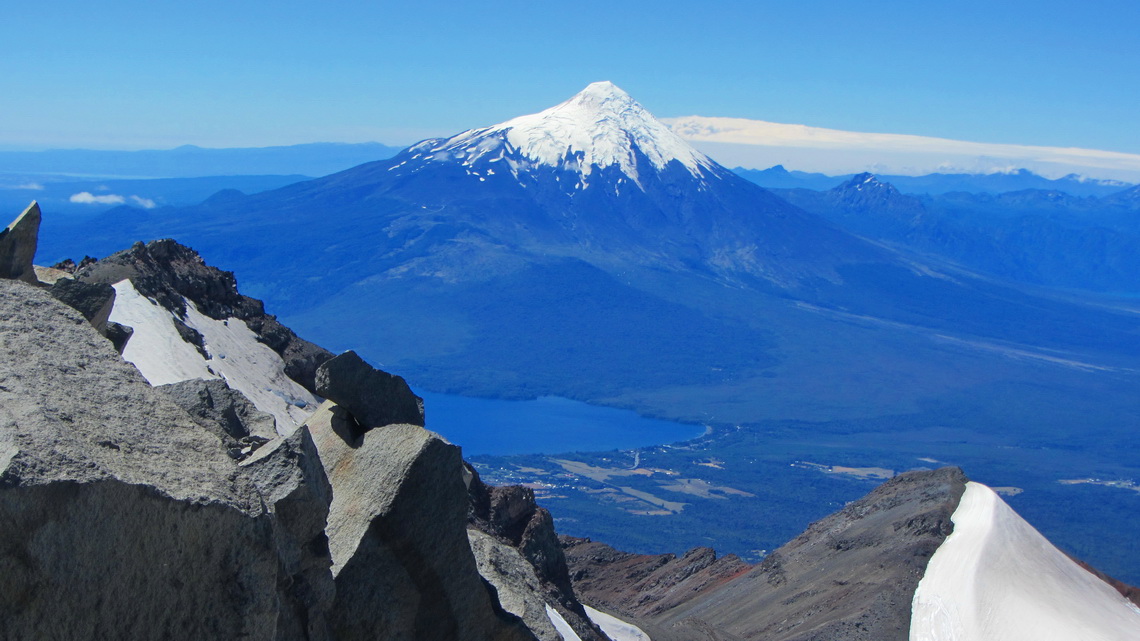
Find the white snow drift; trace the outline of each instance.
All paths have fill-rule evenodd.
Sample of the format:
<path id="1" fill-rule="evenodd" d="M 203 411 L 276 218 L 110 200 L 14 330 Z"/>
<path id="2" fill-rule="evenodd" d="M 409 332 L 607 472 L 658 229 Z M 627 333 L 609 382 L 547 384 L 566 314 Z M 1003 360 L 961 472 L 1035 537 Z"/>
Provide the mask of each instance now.
<path id="1" fill-rule="evenodd" d="M 910 641 L 1135 641 L 1140 638 L 1140 611 L 1104 582 L 1089 573 L 1057 549 L 986 486 L 970 482 L 953 517 L 954 531 L 935 552 L 913 597 Z"/>
<path id="2" fill-rule="evenodd" d="M 616 617 L 584 605 L 587 616 L 614 641 L 650 641 L 650 637 L 646 633 L 636 626 Z"/>
<path id="3" fill-rule="evenodd" d="M 141 295 L 127 279 L 114 285 L 116 296 L 110 320 L 134 328 L 123 354 L 124 359 L 134 364 L 153 386 L 197 378 L 224 378 L 230 387 L 243 393 L 257 408 L 275 416 L 278 433 L 288 434 L 305 420 L 318 405 L 317 399 L 284 373 L 284 362 L 278 354 L 258 340 L 253 331 L 240 319 L 215 320 L 201 313 L 191 301 L 186 301 L 187 313 L 183 323 L 202 334 L 209 359 L 182 339 L 175 327 L 173 315 L 163 307 Z"/>

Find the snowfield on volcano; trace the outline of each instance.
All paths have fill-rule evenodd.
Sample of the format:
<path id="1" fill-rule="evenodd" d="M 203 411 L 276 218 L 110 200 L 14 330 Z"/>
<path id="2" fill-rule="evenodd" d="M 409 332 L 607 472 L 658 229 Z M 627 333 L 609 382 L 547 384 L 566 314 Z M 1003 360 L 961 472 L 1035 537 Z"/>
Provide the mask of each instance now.
<path id="1" fill-rule="evenodd" d="M 494 126 L 467 131 L 445 140 L 430 140 L 413 147 L 411 151 L 448 160 L 459 157 L 468 167 L 480 160 L 500 161 L 513 152 L 537 164 L 581 172 L 583 184 L 593 169 L 617 165 L 624 174 L 638 184 L 637 153 L 641 154 L 659 171 L 675 160 L 697 178 L 714 169 L 715 163 L 682 139 L 667 126 L 655 118 L 629 95 L 610 82 L 595 82 L 567 101 L 538 113 L 518 117 Z"/>

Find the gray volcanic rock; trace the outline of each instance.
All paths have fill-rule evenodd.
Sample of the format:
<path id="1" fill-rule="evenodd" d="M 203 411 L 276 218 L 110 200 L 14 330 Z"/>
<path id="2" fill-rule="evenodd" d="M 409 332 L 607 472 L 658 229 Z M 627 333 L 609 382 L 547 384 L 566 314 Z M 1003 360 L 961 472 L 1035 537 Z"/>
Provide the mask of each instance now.
<path id="1" fill-rule="evenodd" d="M 521 618 L 539 641 L 563 641 L 546 613 L 547 601 L 542 597 L 544 590 L 543 585 L 530 562 L 515 548 L 479 530 L 469 528 L 467 532 L 480 575 L 494 586 L 499 601 L 504 610 Z"/>
<path id="2" fill-rule="evenodd" d="M 46 267 L 38 265 L 34 265 L 34 271 L 37 279 L 40 284 L 49 286 L 61 279 L 65 279 L 74 278 L 72 272 L 51 267 Z"/>
<path id="3" fill-rule="evenodd" d="M 21 280 L 33 284 L 37 282 L 33 263 L 41 220 L 41 213 L 37 202 L 33 201 L 26 210 L 4 229 L 0 233 L 0 278 Z"/>
<path id="4" fill-rule="evenodd" d="M 290 591 L 292 558 L 321 556 L 320 549 L 290 550 L 294 523 L 322 520 L 323 509 L 309 501 L 302 517 L 285 515 L 291 509 L 289 484 L 246 474 L 225 453 L 218 440 L 144 380 L 82 316 L 37 287 L 7 280 L 0 281 L 0 341 L 5 353 L 0 362 L 0 577 L 0 639 L 152 638 L 214 638 L 285 639 L 276 632 L 282 608 L 291 608 L 313 622 L 321 618 L 321 601 L 297 599 Z"/>
<path id="5" fill-rule="evenodd" d="M 49 291 L 55 298 L 77 310 L 102 334 L 106 334 L 108 319 L 111 313 L 115 298 L 115 290 L 111 285 L 100 283 L 86 283 L 77 281 L 71 278 L 61 278 L 56 280 Z"/>
<path id="6" fill-rule="evenodd" d="M 217 320 L 236 318 L 243 320 L 262 342 L 279 354 L 285 360 L 285 374 L 314 394 L 316 367 L 333 356 L 330 352 L 299 337 L 270 314 L 265 313 L 263 302 L 238 293 L 234 273 L 208 266 L 197 252 L 170 239 L 145 243 L 137 243 L 129 249 L 92 263 L 85 259 L 76 270 L 76 279 L 83 282 L 113 284 L 128 278 L 141 294 L 154 300 L 181 319 L 186 314 L 184 298 L 193 301 L 201 312 Z M 176 326 L 190 342 L 202 340 L 193 336 L 195 332 L 176 320 Z"/>
<path id="7" fill-rule="evenodd" d="M 331 559 L 325 528 L 332 491 L 309 431 L 301 427 L 286 437 L 281 437 L 259 449 L 241 465 L 243 470 L 265 500 L 278 525 L 279 576 L 288 578 L 278 582 L 283 605 L 279 608 L 276 628 L 277 639 L 301 639 L 322 640 L 331 638 L 328 615 L 334 601 L 335 587 L 330 569 Z"/>
<path id="8" fill-rule="evenodd" d="M 414 395 L 403 378 L 375 369 L 369 365 L 354 352 L 350 350 L 324 362 L 316 371 L 316 394 L 331 400 L 350 412 L 359 424 L 366 429 L 392 424 L 401 423 L 424 426 L 424 408 L 422 399 Z"/>
<path id="9" fill-rule="evenodd" d="M 953 529 L 951 517 L 963 493 L 967 480 L 959 468 L 944 468 L 936 471 L 903 473 L 842 510 L 811 525 L 805 532 L 768 556 L 761 564 L 742 576 L 651 618 L 656 625 L 681 638 L 701 638 L 696 631 L 711 630 L 722 637 L 771 641 L 906 641 L 909 635 L 912 597 L 932 555 Z"/>
<path id="10" fill-rule="evenodd" d="M 0 576 L 0 621 L 6 638 L 172 637 L 181 634 L 200 637 L 258 636 L 258 628 L 270 629 L 275 609 L 276 564 L 270 520 L 258 517 L 255 496 L 241 487 L 236 468 L 211 436 L 174 405 L 155 393 L 76 312 L 34 288 L 4 280 L 0 285 L 0 341 L 7 351 L 0 365 Z M 244 599 L 236 600 L 225 593 L 235 585 L 249 586 Z M 170 532 L 195 533 L 191 538 L 171 537 Z M 178 607 L 174 607 L 172 588 L 178 592 Z"/>
<path id="11" fill-rule="evenodd" d="M 225 638 L 272 639 L 277 609 L 278 566 L 272 524 L 207 495 L 196 500 L 176 500 L 145 484 L 107 477 L 82 481 L 65 480 L 6 487 L 0 491 L 0 575 L 0 639 L 187 638 Z M 5 474 L 6 483 L 25 483 L 17 474 L 10 466 Z"/>
<path id="12" fill-rule="evenodd" d="M 748 571 L 751 567 L 734 555 L 717 557 L 713 549 L 705 547 L 695 548 L 680 557 L 672 554 L 649 555 L 621 552 L 605 544 L 581 538 L 562 536 L 560 540 L 568 563 L 576 592 L 585 603 L 606 611 L 616 612 L 642 622 L 648 617 L 660 614 L 705 594 Z"/>
<path id="13" fill-rule="evenodd" d="M 535 638 L 517 618 L 501 609 L 491 589 L 481 579 L 466 533 L 467 498 L 459 449 L 418 425 L 396 424 L 360 433 L 346 409 L 326 401 L 307 423 L 334 491 L 327 528 L 336 585 L 333 627 L 337 639 L 458 639 L 519 640 Z"/>
<path id="14" fill-rule="evenodd" d="M 277 436 L 276 421 L 271 414 L 258 410 L 241 392 L 232 389 L 221 379 L 192 379 L 156 387 L 180 407 L 185 410 L 202 426 L 218 435 L 235 459 L 248 454 L 259 445 Z"/>
<path id="15" fill-rule="evenodd" d="M 109 320 L 106 326 L 105 335 L 111 342 L 117 352 L 121 355 L 134 332 L 133 328 Z"/>
<path id="16" fill-rule="evenodd" d="M 0 362 L 1 427 L 14 442 L 16 454 L 7 462 L 7 472 L 20 486 L 61 480 L 88 481 L 110 478 L 142 479 L 164 494 L 180 500 L 224 502 L 244 509 L 251 508 L 250 497 L 235 489 L 233 477 L 238 470 L 220 446 L 217 438 L 199 427 L 185 412 L 152 389 L 132 365 L 123 362 L 108 342 L 96 333 L 82 316 L 38 288 L 0 280 L 0 332 L 6 354 Z"/>
<path id="17" fill-rule="evenodd" d="M 532 489 L 521 486 L 490 486 L 483 483 L 476 470 L 465 463 L 465 480 L 468 491 L 468 528 L 490 536 L 500 544 L 511 548 L 530 565 L 531 571 L 539 582 L 539 590 L 546 602 L 557 611 L 583 641 L 606 639 L 605 634 L 590 620 L 574 592 L 566 559 L 554 527 L 553 518 L 545 508 L 538 507 Z M 480 572 L 498 586 L 500 585 L 486 573 L 500 566 L 486 559 L 480 559 Z M 485 552 L 501 560 L 504 553 L 492 553 L 488 548 Z M 513 577 L 518 575 L 510 570 L 509 575 Z M 508 584 L 514 579 L 504 579 Z"/>

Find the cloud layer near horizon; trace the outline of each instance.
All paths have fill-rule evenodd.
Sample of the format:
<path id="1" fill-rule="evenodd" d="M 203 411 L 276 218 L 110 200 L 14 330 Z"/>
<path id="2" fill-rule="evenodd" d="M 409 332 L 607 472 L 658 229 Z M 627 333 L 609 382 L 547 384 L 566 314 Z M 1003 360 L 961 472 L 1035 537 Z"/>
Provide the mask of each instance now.
<path id="1" fill-rule="evenodd" d="M 1052 179 L 1073 173 L 1092 178 L 1140 182 L 1140 155 L 1099 150 L 974 142 L 901 134 L 865 133 L 736 118 L 691 116 L 662 119 L 673 131 L 724 165 L 763 169 L 780 163 L 788 168 L 836 175 L 866 171 L 903 175 L 920 175 L 932 173 L 988 173 L 1007 172 L 1025 168 Z"/>

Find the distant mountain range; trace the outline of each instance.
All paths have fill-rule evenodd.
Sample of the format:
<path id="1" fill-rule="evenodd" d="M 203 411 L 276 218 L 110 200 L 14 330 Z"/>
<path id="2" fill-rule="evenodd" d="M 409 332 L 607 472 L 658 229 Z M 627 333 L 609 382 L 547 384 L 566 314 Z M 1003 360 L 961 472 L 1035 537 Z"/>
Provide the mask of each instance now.
<path id="1" fill-rule="evenodd" d="M 1007 173 L 971 174 L 950 174 L 936 173 L 918 176 L 892 175 L 877 175 L 880 180 L 888 182 L 904 193 L 939 195 L 954 192 L 995 195 L 1007 192 L 1029 190 L 1042 190 L 1062 192 L 1075 196 L 1108 196 L 1123 191 L 1133 185 L 1124 181 L 1087 179 L 1074 174 L 1055 179 L 1047 179 L 1024 168 Z M 825 174 L 785 169 L 781 164 L 763 170 L 749 169 L 738 167 L 734 169 L 736 173 L 763 187 L 770 189 L 790 189 L 801 188 L 821 191 L 830 189 L 850 180 L 858 174 L 850 174 L 830 176 Z"/>
<path id="2" fill-rule="evenodd" d="M 166 150 L 114 151 L 94 150 L 0 151 L 0 187 L 19 186 L 21 180 L 44 175 L 59 177 L 84 178 L 186 178 L 208 176 L 249 175 L 293 175 L 322 176 L 367 162 L 390 157 L 401 149 L 376 143 L 312 143 L 296 145 L 253 148 L 205 148 L 189 145 Z"/>
<path id="3" fill-rule="evenodd" d="M 194 206 L 220 190 L 237 190 L 244 193 L 255 193 L 343 170 L 367 162 L 392 156 L 400 149 L 375 143 L 346 144 L 335 143 L 316 143 L 300 145 L 256 148 L 209 149 L 189 145 L 167 150 L 121 151 L 80 150 L 56 150 L 36 152 L 0 152 L 0 208 L 23 209 L 33 198 L 54 214 L 46 221 L 49 226 L 55 224 L 59 215 L 76 216 L 95 214 L 122 204 L 145 209 Z"/>
<path id="4" fill-rule="evenodd" d="M 904 194 L 893 185 L 870 174 L 861 174 L 823 192 L 805 189 L 774 189 L 785 200 L 823 217 L 853 233 L 921 253 L 945 258 L 971 270 L 1025 283 L 1126 294 L 1140 293 L 1140 187 L 1131 187 L 1104 197 L 1078 197 L 1061 191 L 1031 189 L 997 194 L 955 192 L 920 196 Z"/>

